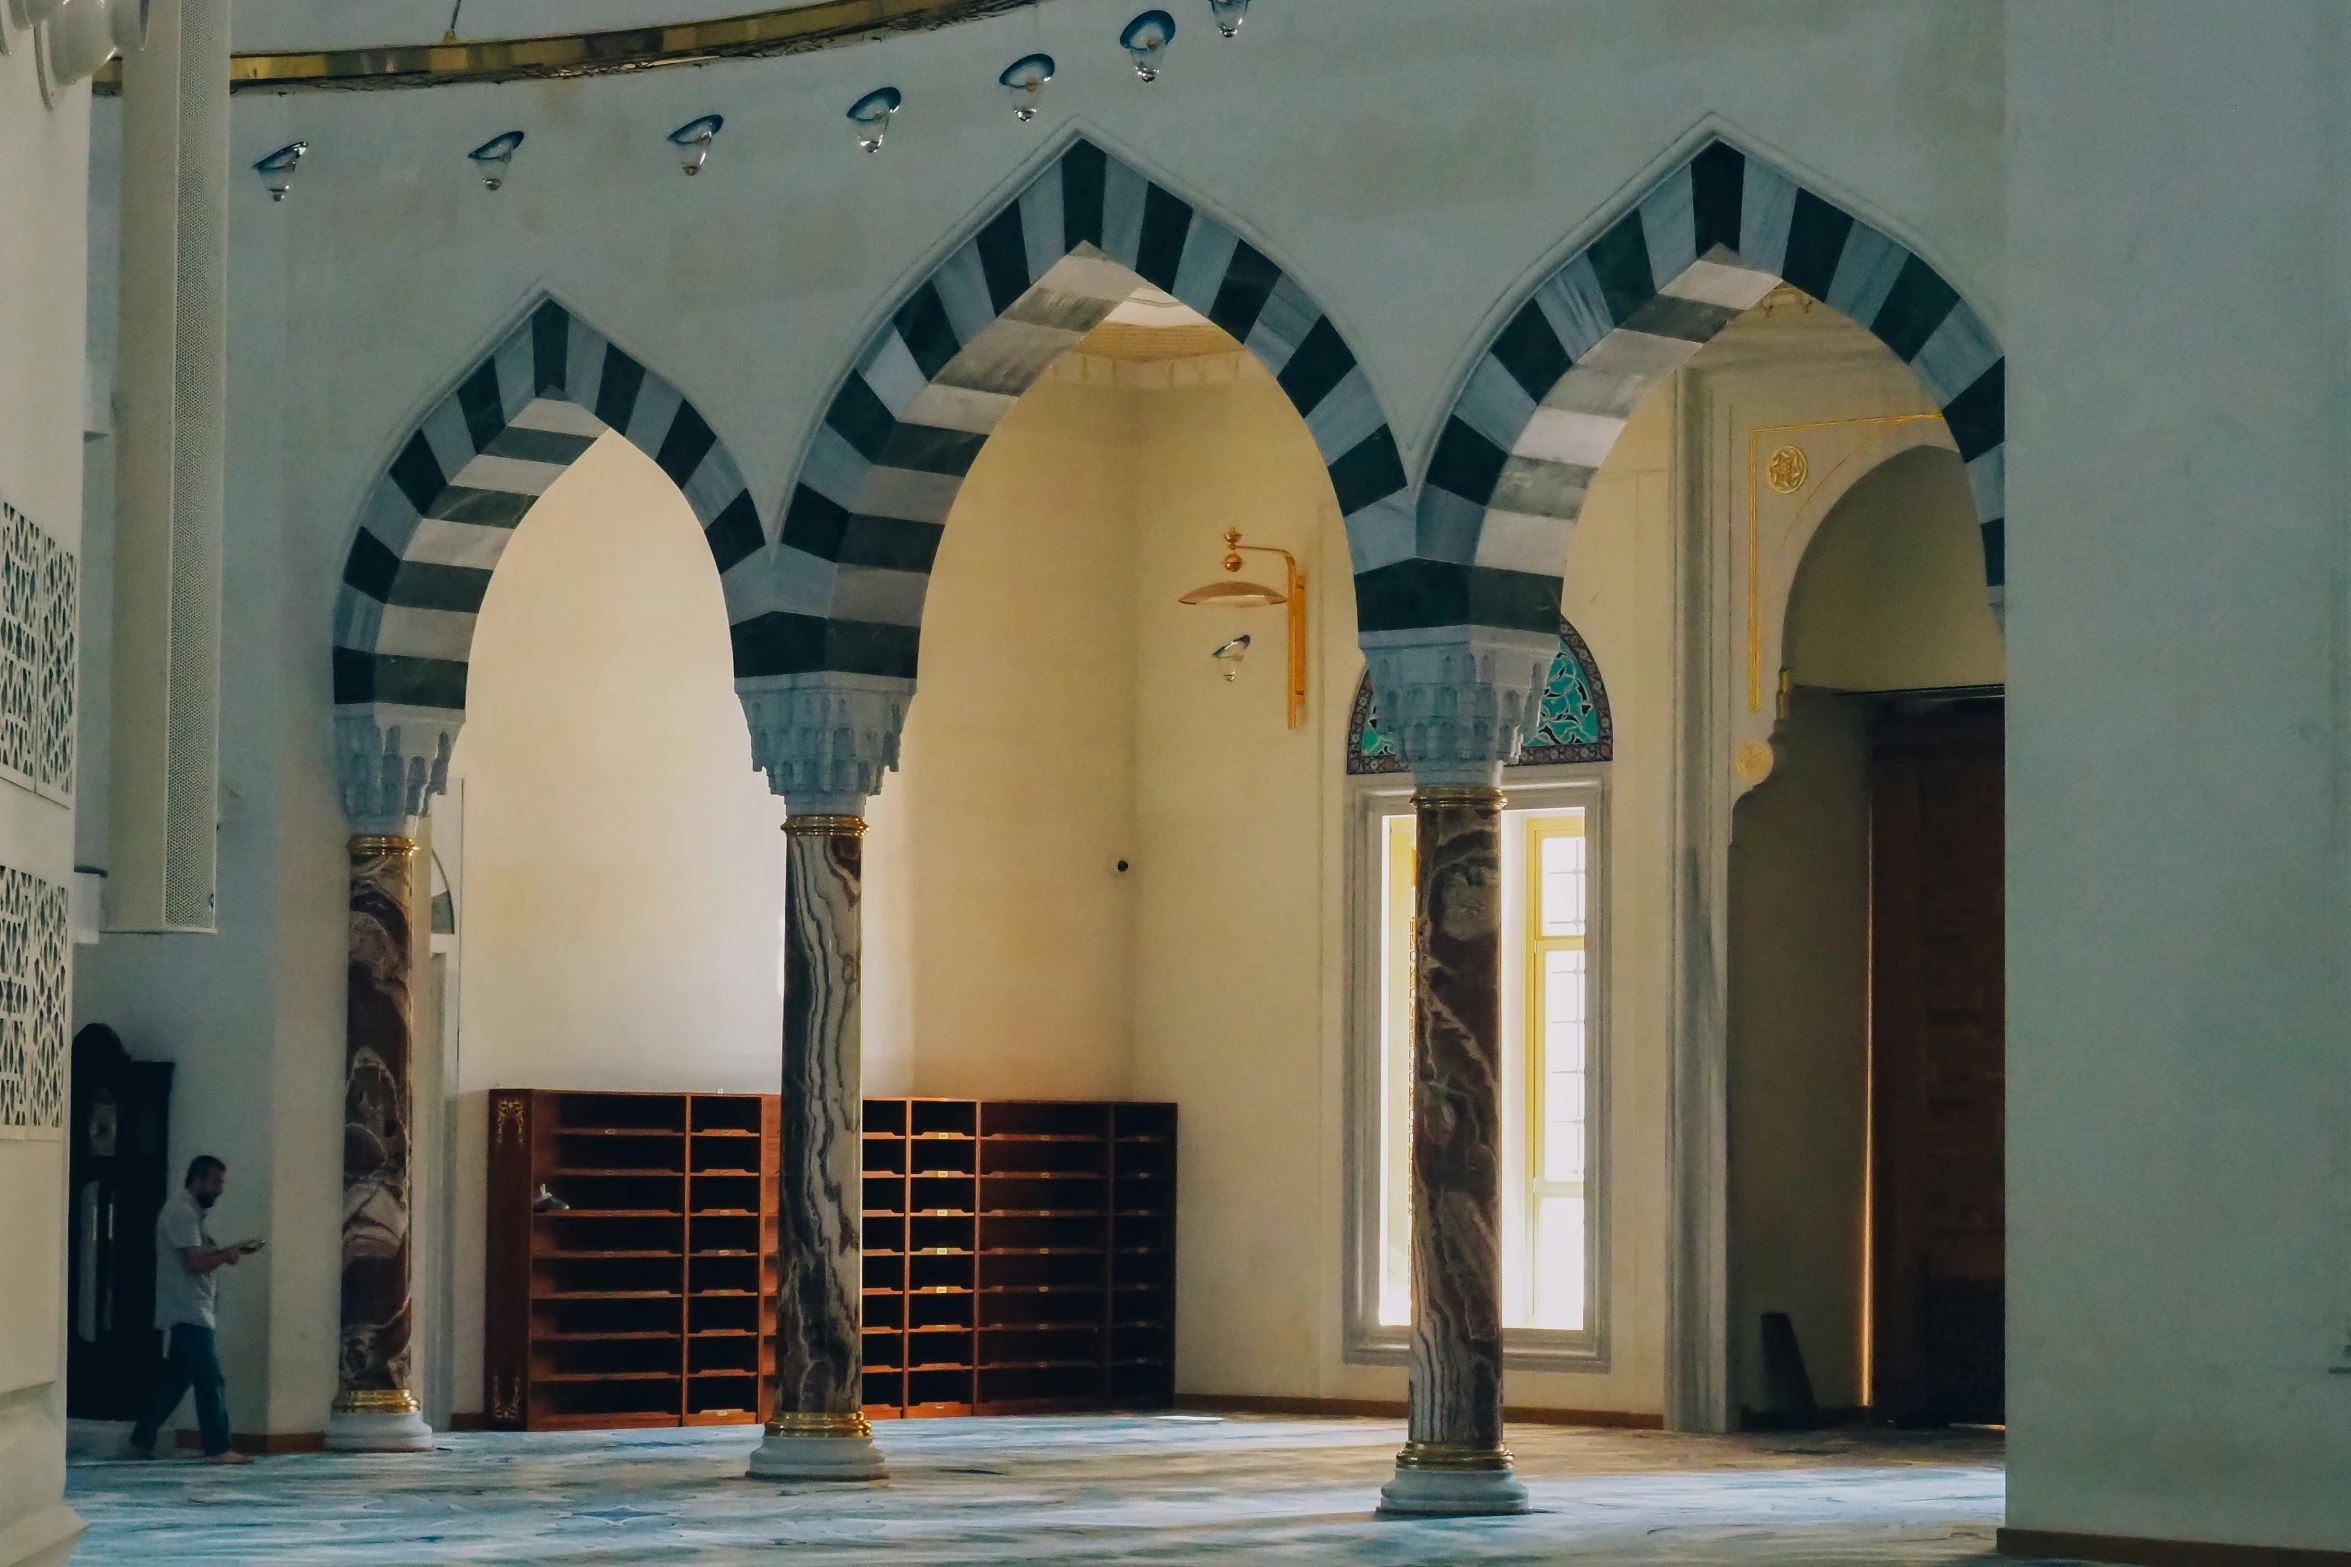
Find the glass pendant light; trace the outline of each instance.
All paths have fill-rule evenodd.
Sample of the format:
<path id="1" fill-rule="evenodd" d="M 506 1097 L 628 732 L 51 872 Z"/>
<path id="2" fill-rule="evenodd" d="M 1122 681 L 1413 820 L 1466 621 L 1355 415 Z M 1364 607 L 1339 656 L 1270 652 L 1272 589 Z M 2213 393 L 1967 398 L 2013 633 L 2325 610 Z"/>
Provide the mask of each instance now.
<path id="1" fill-rule="evenodd" d="M 881 148 L 889 121 L 902 105 L 901 93 L 895 87 L 885 86 L 868 93 L 855 102 L 849 109 L 846 116 L 853 126 L 859 147 L 870 154 Z"/>
<path id="2" fill-rule="evenodd" d="M 709 114 L 692 121 L 669 134 L 668 140 L 678 148 L 682 172 L 689 177 L 697 175 L 705 162 L 711 145 L 724 123 L 723 115 Z"/>
<path id="3" fill-rule="evenodd" d="M 1175 35 L 1176 23 L 1167 11 L 1154 9 L 1136 16 L 1121 33 L 1120 40 L 1133 61 L 1138 78 L 1146 82 L 1156 81 L 1165 48 Z"/>
<path id="4" fill-rule="evenodd" d="M 260 176 L 274 201 L 282 201 L 290 191 L 293 176 L 307 150 L 307 142 L 297 140 L 276 150 L 255 163 L 252 167 Z"/>
<path id="5" fill-rule="evenodd" d="M 486 189 L 495 192 L 502 188 L 514 154 L 524 139 L 526 133 L 517 130 L 503 133 L 482 144 L 467 155 L 477 168 Z"/>
<path id="6" fill-rule="evenodd" d="M 1056 63 L 1050 55 L 1036 52 L 1016 60 L 1000 74 L 999 81 L 1011 96 L 1016 118 L 1025 124 L 1035 118 L 1042 89 L 1053 77 Z"/>
<path id="7" fill-rule="evenodd" d="M 1236 36 L 1246 18 L 1250 0 L 1209 0 L 1212 16 L 1223 37 L 1229 39 Z"/>

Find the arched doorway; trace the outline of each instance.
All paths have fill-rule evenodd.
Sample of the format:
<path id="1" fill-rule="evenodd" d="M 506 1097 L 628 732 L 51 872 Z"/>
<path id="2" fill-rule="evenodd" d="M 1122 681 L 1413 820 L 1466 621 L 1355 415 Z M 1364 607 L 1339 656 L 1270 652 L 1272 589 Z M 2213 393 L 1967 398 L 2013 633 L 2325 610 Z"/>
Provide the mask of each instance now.
<path id="1" fill-rule="evenodd" d="M 2004 370 L 1999 345 L 1984 320 L 1924 255 L 1728 140 L 1713 140 L 1641 193 L 1599 235 L 1527 293 L 1474 362 L 1433 449 L 1409 545 L 1359 552 L 1358 600 L 1368 646 L 1434 646 L 1532 633 L 1559 610 L 1568 542 L 1602 464 L 1645 399 L 1777 288 L 1858 327 L 1909 389 L 1902 417 L 1931 423 L 1962 464 L 1977 540 L 1976 590 L 1996 612 L 2004 589 Z M 1770 681 L 1758 617 L 1746 628 L 1731 605 L 1766 590 L 1734 522 L 1746 440 L 1759 433 L 1735 416 L 1695 410 L 1675 438 L 1693 476 L 1675 520 L 1678 567 L 1670 718 L 1676 732 L 1670 853 L 1673 988 L 1669 1010 L 1667 1423 L 1719 1430 L 1734 1420 L 1726 1196 L 1728 1136 L 1724 1046 L 1726 885 L 1732 804 L 1772 767 Z M 1754 453 L 1755 484 L 1775 450 Z M 1795 468 L 1790 490 L 1805 490 L 1808 474 Z"/>
<path id="2" fill-rule="evenodd" d="M 2002 644 L 1978 590 L 1964 476 L 1952 452 L 1928 445 L 1873 466 L 1819 519 L 1792 573 L 1769 776 L 1737 803 L 1729 863 L 1728 1009 L 1730 1377 L 1743 1424 L 1788 1426 L 1865 1411 L 1881 1419 L 1998 1422 L 2001 1417 L 2002 1179 Z"/>

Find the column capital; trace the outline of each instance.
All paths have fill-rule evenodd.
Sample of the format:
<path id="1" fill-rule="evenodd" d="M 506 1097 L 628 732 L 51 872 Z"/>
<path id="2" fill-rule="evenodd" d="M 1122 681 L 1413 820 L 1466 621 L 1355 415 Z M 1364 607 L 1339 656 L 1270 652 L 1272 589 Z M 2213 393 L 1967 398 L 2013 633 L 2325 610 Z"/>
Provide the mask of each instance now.
<path id="1" fill-rule="evenodd" d="M 812 670 L 795 674 L 741 678 L 735 683 L 751 734 L 753 766 L 767 775 L 771 791 L 785 799 L 793 818 L 859 818 L 868 799 L 880 791 L 884 772 L 898 767 L 900 738 L 915 682 L 906 678 Z"/>
<path id="2" fill-rule="evenodd" d="M 431 796 L 446 792 L 449 760 L 464 715 L 437 709 L 405 709 L 379 704 L 337 711 L 335 718 L 335 740 L 340 797 L 355 837 L 416 837 L 416 819 L 427 813 Z"/>
<path id="3" fill-rule="evenodd" d="M 1369 665 L 1383 728 L 1393 733 L 1418 785 L 1499 787 L 1502 767 L 1517 757 L 1525 732 L 1535 726 L 1548 670 L 1558 651 L 1559 634 L 1472 626 L 1364 632 L 1359 638 Z"/>

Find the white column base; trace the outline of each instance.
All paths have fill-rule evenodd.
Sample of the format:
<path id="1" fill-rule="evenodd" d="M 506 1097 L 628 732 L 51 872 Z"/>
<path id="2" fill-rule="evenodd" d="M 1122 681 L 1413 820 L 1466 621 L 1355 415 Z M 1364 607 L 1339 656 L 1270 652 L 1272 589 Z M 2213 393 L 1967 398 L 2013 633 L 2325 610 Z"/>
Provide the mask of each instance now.
<path id="1" fill-rule="evenodd" d="M 887 1471 L 883 1457 L 868 1435 L 802 1436 L 769 1432 L 749 1460 L 748 1475 L 753 1478 L 865 1482 L 886 1479 Z"/>
<path id="2" fill-rule="evenodd" d="M 1528 1512 L 1531 1506 L 1528 1492 L 1511 1469 L 1453 1470 L 1398 1467 L 1391 1481 L 1382 1488 L 1378 1515 L 1427 1517 L 1505 1515 Z"/>
<path id="3" fill-rule="evenodd" d="M 429 1452 L 435 1448 L 434 1433 L 417 1412 L 363 1412 L 334 1410 L 328 1416 L 324 1440 L 327 1450 L 343 1452 Z"/>

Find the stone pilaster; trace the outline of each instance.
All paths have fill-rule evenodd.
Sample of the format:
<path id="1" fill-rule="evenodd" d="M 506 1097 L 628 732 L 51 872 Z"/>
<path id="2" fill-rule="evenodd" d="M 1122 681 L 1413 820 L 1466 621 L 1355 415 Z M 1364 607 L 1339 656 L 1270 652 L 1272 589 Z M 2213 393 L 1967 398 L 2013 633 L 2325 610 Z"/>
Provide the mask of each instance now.
<path id="1" fill-rule="evenodd" d="M 1501 1196 L 1501 768 L 1516 755 L 1536 715 L 1557 635 L 1455 627 L 1369 634 L 1363 638 L 1383 713 L 1414 772 L 1417 851 L 1411 1179 L 1413 1328 L 1408 1441 L 1381 1496 L 1381 1511 L 1394 1514 L 1463 1515 L 1521 1512 L 1530 1505 L 1503 1440 L 1500 1218 Z"/>
<path id="2" fill-rule="evenodd" d="M 412 1317 L 410 1227 L 413 1026 L 411 1000 L 413 945 L 410 910 L 416 842 L 404 834 L 361 834 L 350 841 L 348 992 L 338 1391 L 328 1421 L 326 1445 L 337 1450 L 430 1450 L 434 1442 L 410 1387 Z"/>
<path id="3" fill-rule="evenodd" d="M 861 890 L 864 806 L 895 762 L 911 681 L 820 673 L 737 682 L 752 732 L 754 761 L 788 802 L 782 1059 L 783 1133 L 778 1196 L 782 1239 L 775 1414 L 749 1466 L 754 1477 L 862 1481 L 884 1478 L 886 1468 L 862 1412 L 862 1247 Z"/>

